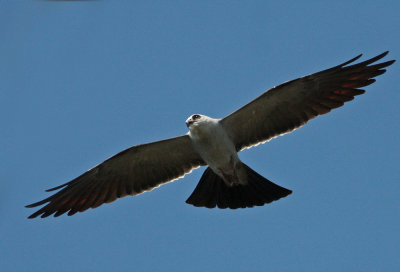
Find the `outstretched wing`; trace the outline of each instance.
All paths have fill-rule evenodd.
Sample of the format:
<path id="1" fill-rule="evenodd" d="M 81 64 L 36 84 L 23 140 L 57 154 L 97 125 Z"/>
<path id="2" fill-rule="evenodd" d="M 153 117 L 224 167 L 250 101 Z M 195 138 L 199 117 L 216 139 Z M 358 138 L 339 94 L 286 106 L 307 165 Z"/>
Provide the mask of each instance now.
<path id="1" fill-rule="evenodd" d="M 287 133 L 303 125 L 308 121 L 318 116 L 329 112 L 333 109 L 341 106 L 346 102 L 354 99 L 354 96 L 362 94 L 366 91 L 359 89 L 376 81 L 373 78 L 386 72 L 384 68 L 394 63 L 394 60 L 389 61 L 377 64 L 372 64 L 387 55 L 388 51 L 384 53 L 360 63 L 348 66 L 346 66 L 361 57 L 360 55 L 344 63 L 329 69 L 297 79 L 285 83 L 268 90 L 256 99 L 221 120 L 222 124 L 235 144 L 237 151 L 262 143 L 282 134 Z"/>
<path id="2" fill-rule="evenodd" d="M 108 203 L 127 195 L 135 195 L 152 189 L 159 186 L 164 183 L 169 182 L 182 177 L 193 169 L 205 164 L 194 148 L 188 135 L 182 136 L 161 141 L 131 147 L 115 155 L 71 181 L 60 186 L 47 190 L 50 191 L 61 189 L 60 191 L 45 199 L 25 207 L 34 207 L 48 203 L 28 218 L 33 218 L 39 216 L 46 217 L 54 213 L 55 217 L 61 215 L 66 212 L 70 215 L 84 211 L 89 208 L 96 208 L 104 203 Z"/>

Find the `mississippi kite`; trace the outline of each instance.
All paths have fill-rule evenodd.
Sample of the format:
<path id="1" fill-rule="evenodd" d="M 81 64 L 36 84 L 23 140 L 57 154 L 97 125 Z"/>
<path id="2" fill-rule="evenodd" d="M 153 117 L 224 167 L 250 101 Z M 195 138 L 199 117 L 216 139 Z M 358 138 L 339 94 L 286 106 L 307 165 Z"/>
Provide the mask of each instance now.
<path id="1" fill-rule="evenodd" d="M 182 177 L 200 166 L 208 165 L 197 186 L 186 202 L 198 207 L 236 209 L 263 205 L 287 196 L 291 191 L 275 184 L 260 175 L 241 162 L 237 153 L 242 150 L 263 143 L 277 136 L 293 131 L 317 116 L 326 113 L 365 92 L 360 88 L 375 82 L 373 78 L 384 73 L 384 68 L 393 64 L 394 60 L 376 64 L 377 61 L 386 56 L 388 51 L 358 64 L 348 65 L 362 56 L 360 55 L 344 63 L 329 69 L 284 83 L 267 91 L 251 102 L 222 119 L 215 119 L 199 114 L 192 115 L 185 121 L 189 131 L 186 135 L 151 143 L 131 147 L 113 156 L 69 182 L 46 191 L 60 190 L 48 198 L 25 207 L 34 207 L 47 204 L 28 217 L 33 218 L 38 216 L 46 217 L 52 214 L 56 217 L 68 212 L 69 216 L 101 205 L 128 195 L 136 195 Z"/>

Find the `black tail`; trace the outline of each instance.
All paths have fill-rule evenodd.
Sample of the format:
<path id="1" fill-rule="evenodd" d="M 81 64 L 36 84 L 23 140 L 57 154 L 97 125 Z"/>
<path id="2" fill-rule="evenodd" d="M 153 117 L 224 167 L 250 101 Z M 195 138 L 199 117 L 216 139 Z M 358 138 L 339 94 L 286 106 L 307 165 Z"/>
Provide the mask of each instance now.
<path id="1" fill-rule="evenodd" d="M 277 185 L 266 179 L 244 164 L 243 165 L 246 169 L 248 180 L 248 185 L 240 185 L 227 186 L 223 179 L 216 174 L 208 167 L 203 174 L 198 184 L 192 194 L 186 201 L 186 203 L 191 204 L 197 207 L 217 208 L 232 208 L 230 209 L 243 208 L 257 206 L 261 206 L 286 196 L 292 193 L 292 191 Z"/>

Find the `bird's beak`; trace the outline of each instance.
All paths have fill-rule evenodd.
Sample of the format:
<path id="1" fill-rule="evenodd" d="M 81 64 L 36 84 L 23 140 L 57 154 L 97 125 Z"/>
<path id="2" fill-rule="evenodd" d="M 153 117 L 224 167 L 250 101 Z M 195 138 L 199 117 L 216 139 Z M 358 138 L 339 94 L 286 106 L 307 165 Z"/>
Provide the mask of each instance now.
<path id="1" fill-rule="evenodd" d="M 192 125 L 193 123 L 193 121 L 192 120 L 188 120 L 187 122 L 186 120 L 186 125 L 189 129 L 190 125 Z"/>

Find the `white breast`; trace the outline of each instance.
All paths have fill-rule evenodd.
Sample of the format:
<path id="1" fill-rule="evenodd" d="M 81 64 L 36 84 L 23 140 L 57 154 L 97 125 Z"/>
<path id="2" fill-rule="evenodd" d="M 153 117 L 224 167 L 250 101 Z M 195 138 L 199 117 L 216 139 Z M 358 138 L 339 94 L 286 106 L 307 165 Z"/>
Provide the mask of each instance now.
<path id="1" fill-rule="evenodd" d="M 193 142 L 195 148 L 202 158 L 213 170 L 222 169 L 239 161 L 235 147 L 233 143 L 222 126 L 220 124 L 218 119 L 213 119 L 202 115 L 202 120 L 190 128 L 189 135 Z"/>

